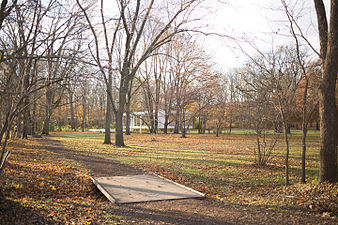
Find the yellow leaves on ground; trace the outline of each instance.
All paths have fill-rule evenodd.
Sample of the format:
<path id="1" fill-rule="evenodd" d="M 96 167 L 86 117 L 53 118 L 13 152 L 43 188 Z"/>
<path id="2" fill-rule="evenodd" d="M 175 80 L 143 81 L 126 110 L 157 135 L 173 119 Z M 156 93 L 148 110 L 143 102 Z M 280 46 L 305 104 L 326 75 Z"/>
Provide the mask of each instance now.
<path id="1" fill-rule="evenodd" d="M 97 199 L 100 194 L 92 183 L 88 171 L 81 170 L 67 163 L 67 159 L 61 158 L 45 149 L 36 142 L 31 140 L 23 140 L 20 139 L 10 142 L 9 149 L 12 153 L 5 168 L 1 181 L 5 181 L 4 185 L 0 185 L 0 191 L 7 195 L 10 202 L 17 202 L 20 206 L 30 210 L 23 210 L 19 213 L 13 213 L 19 217 L 13 216 L 12 221 L 4 222 L 8 224 L 13 224 L 13 221 L 23 224 L 91 224 L 95 221 L 100 224 L 105 224 L 106 220 L 104 216 L 110 208 L 105 208 L 105 199 L 101 198 Z M 39 222 L 35 221 L 34 218 L 39 218 Z M 32 217 L 31 214 L 38 215 Z"/>
<path id="2" fill-rule="evenodd" d="M 255 143 L 255 135 L 224 135 L 217 139 L 212 135 L 190 135 L 188 139 L 183 139 L 178 135 L 156 135 L 156 140 L 153 136 L 145 135 L 134 135 L 126 137 L 128 147 L 122 148 L 102 144 L 102 135 L 83 133 L 63 133 L 50 137 L 58 140 L 68 148 L 74 149 L 74 153 L 87 153 L 96 157 L 106 158 L 141 167 L 148 172 L 153 172 L 197 190 L 206 193 L 208 198 L 213 198 L 225 202 L 237 204 L 260 205 L 275 207 L 280 206 L 304 207 L 318 210 L 337 209 L 334 203 L 338 196 L 331 190 L 336 190 L 338 186 L 329 187 L 325 185 L 312 186 L 308 184 L 300 187 L 294 185 L 287 188 L 283 187 L 282 177 L 284 172 L 283 165 L 283 152 L 279 150 L 269 165 L 265 167 L 255 166 L 252 147 Z M 18 140 L 16 148 L 12 153 L 4 174 L 9 182 L 7 183 L 8 193 L 21 203 L 33 208 L 52 220 L 65 224 L 88 224 L 92 223 L 91 218 L 95 218 L 96 222 L 104 221 L 103 215 L 107 215 L 104 210 L 110 214 L 108 208 L 103 209 L 97 205 L 99 195 L 94 192 L 92 183 L 87 172 L 66 164 L 61 154 L 53 153 L 42 148 L 34 142 Z M 298 181 L 296 170 L 300 162 L 298 152 L 292 152 L 290 177 L 294 183 Z M 311 166 L 318 167 L 317 156 L 312 154 Z M 290 143 L 295 146 L 295 136 Z M 295 196 L 290 199 L 285 196 Z"/>

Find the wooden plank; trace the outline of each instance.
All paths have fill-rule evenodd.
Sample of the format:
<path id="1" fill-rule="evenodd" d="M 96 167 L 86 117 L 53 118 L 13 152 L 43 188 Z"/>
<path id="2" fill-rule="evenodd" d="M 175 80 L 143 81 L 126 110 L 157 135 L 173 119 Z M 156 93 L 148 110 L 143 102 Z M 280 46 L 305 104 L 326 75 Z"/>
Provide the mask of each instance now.
<path id="1" fill-rule="evenodd" d="M 183 185 L 170 180 L 155 174 L 147 175 L 118 176 L 108 177 L 92 178 L 93 182 L 106 197 L 111 201 L 116 204 L 123 203 L 128 203 L 145 202 L 152 201 L 171 200 L 180 199 L 195 198 L 200 199 L 206 196 L 202 193 L 197 191 Z"/>
<path id="2" fill-rule="evenodd" d="M 114 203 L 116 203 L 116 201 L 113 197 L 113 196 L 109 194 L 109 193 L 95 178 L 91 177 L 92 181 L 93 181 L 94 185 L 98 186 L 97 187 L 108 199 L 109 200 Z"/>

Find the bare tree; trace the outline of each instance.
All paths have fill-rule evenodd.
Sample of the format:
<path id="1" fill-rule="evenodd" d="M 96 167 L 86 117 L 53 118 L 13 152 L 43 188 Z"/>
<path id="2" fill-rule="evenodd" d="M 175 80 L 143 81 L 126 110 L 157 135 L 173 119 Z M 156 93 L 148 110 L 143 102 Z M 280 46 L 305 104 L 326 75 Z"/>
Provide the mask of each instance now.
<path id="1" fill-rule="evenodd" d="M 10 3 L 12 4 L 7 4 L 9 3 L 8 0 L 3 0 L 1 1 L 0 10 L 0 30 L 1 30 L 3 22 L 8 15 L 9 15 L 16 5 L 17 4 L 17 0 L 14 0 Z"/>
<path id="2" fill-rule="evenodd" d="M 338 114 L 335 94 L 336 90 L 336 81 L 338 68 L 337 64 L 338 56 L 337 52 L 338 46 L 337 42 L 338 38 L 338 24 L 337 20 L 338 10 L 337 2 L 333 0 L 330 1 L 330 9 L 331 9 L 329 21 L 330 27 L 328 24 L 328 19 L 324 4 L 322 0 L 314 0 L 314 7 L 316 12 L 320 45 L 320 52 L 316 51 L 315 47 L 310 42 L 305 35 L 302 29 L 297 22 L 296 17 L 293 16 L 292 12 L 286 3 L 282 1 L 288 17 L 293 35 L 294 37 L 297 36 L 296 41 L 300 39 L 304 40 L 319 57 L 321 61 L 321 72 L 322 76 L 319 87 L 319 98 L 320 130 L 320 156 L 321 160 L 320 173 L 320 180 L 323 181 L 335 182 L 337 178 L 337 160 L 338 126 Z"/>
<path id="3" fill-rule="evenodd" d="M 144 66 L 144 70 L 139 74 L 143 74 L 142 79 L 144 80 L 143 85 L 143 91 L 145 98 L 147 109 L 149 116 L 150 126 L 150 133 L 158 133 L 158 127 L 159 121 L 158 121 L 161 99 L 161 88 L 162 78 L 166 72 L 167 68 L 168 59 L 168 55 L 163 55 L 158 52 L 153 55 L 149 60 L 145 61 Z"/>
<path id="4" fill-rule="evenodd" d="M 168 66 L 169 79 L 170 83 L 165 84 L 170 84 L 169 93 L 166 94 L 174 99 L 168 99 L 173 106 L 174 112 L 174 120 L 175 124 L 174 133 L 179 133 L 180 129 L 183 133 L 181 134 L 185 137 L 185 123 L 187 119 L 185 115 L 187 107 L 191 104 L 194 98 L 197 97 L 196 92 L 197 87 L 194 85 L 209 73 L 206 72 L 209 68 L 207 64 L 207 58 L 202 52 L 196 42 L 188 35 L 181 34 L 171 44 L 169 53 L 171 57 L 167 60 L 169 61 Z"/>
<path id="5" fill-rule="evenodd" d="M 48 135 L 49 133 L 50 120 L 55 109 L 61 106 L 62 99 L 67 89 L 74 88 L 69 86 L 73 83 L 69 80 L 74 79 L 74 76 L 79 75 L 75 68 L 74 57 L 64 60 L 60 61 L 58 60 L 51 62 L 48 60 L 47 80 L 51 80 L 58 79 L 62 81 L 53 85 L 47 87 L 45 91 L 45 115 L 43 129 L 42 134 Z M 69 103 L 72 104 L 72 102 Z"/>
<path id="6" fill-rule="evenodd" d="M 229 85 L 225 75 L 221 74 L 223 75 L 219 75 L 217 82 L 215 85 L 215 89 L 213 99 L 212 106 L 210 109 L 211 118 L 215 121 L 216 129 L 216 137 L 220 137 L 219 136 L 225 126 L 225 124 L 228 118 L 227 117 L 227 110 L 229 99 Z"/>
<path id="7" fill-rule="evenodd" d="M 6 160 L 5 152 L 10 129 L 16 117 L 18 128 L 23 122 L 23 136 L 25 139 L 30 131 L 31 116 L 30 114 L 31 98 L 34 94 L 35 101 L 37 96 L 35 94 L 44 88 L 60 81 L 56 79 L 47 81 L 43 76 L 39 75 L 39 61 L 51 57 L 46 54 L 48 47 L 44 49 L 44 45 L 50 37 L 44 30 L 46 27 L 42 25 L 47 17 L 48 13 L 53 14 L 53 10 L 59 9 L 54 0 L 50 0 L 42 5 L 40 1 L 36 1 L 25 4 L 18 5 L 13 1 L 12 14 L 4 18 L 6 22 L 6 26 L 1 28 L 1 37 L 0 42 L 2 51 L 1 62 L 1 71 L 3 71 L 1 78 L 1 100 L 3 103 L 6 98 L 6 102 L 3 107 L 4 111 L 0 113 L 6 116 L 2 124 L 0 134 L 0 141 L 2 144 L 2 148 L 0 160 L 1 164 L 0 173 Z M 5 134 L 5 139 L 2 143 L 2 141 Z"/>
<path id="8" fill-rule="evenodd" d="M 255 148 L 255 160 L 258 165 L 266 165 L 271 158 L 271 154 L 278 140 L 278 136 L 273 138 L 269 141 L 266 137 L 266 130 L 270 128 L 274 119 L 278 114 L 274 108 L 273 97 L 273 91 L 274 87 L 272 86 L 266 73 L 254 64 L 250 65 L 250 64 L 240 70 L 237 70 L 237 75 L 240 77 L 239 82 L 236 87 L 241 93 L 244 99 L 239 106 L 241 110 L 241 122 L 247 127 L 253 128 L 256 132 L 256 140 L 257 148 Z"/>
<path id="9" fill-rule="evenodd" d="M 167 14 L 167 19 L 157 26 L 152 28 L 152 35 L 146 47 L 140 46 L 140 42 L 146 29 L 150 29 L 149 22 L 158 15 L 157 11 L 160 7 L 154 7 L 155 0 L 150 1 L 146 4 L 141 4 L 141 0 L 133 2 L 120 0 L 116 2 L 119 9 L 117 17 L 117 21 L 113 27 L 113 38 L 108 42 L 107 29 L 103 9 L 103 1 L 101 1 L 101 17 L 104 34 L 104 38 L 106 43 L 106 50 L 108 54 L 108 68 L 112 63 L 112 56 L 115 44 L 120 44 L 117 50 L 118 56 L 119 79 L 118 98 L 114 100 L 111 92 L 108 87 L 110 86 L 108 77 L 104 76 L 104 79 L 107 86 L 107 94 L 110 99 L 115 117 L 116 126 L 115 143 L 116 146 L 124 146 L 123 131 L 123 116 L 127 99 L 127 95 L 130 84 L 142 63 L 157 49 L 171 40 L 173 36 L 186 30 L 184 26 L 189 15 L 189 9 L 199 1 L 193 0 L 180 2 L 177 4 L 172 4 L 173 8 L 169 10 L 164 10 Z M 98 34 L 94 28 L 85 8 L 80 4 L 79 0 L 76 1 L 85 15 L 95 40 L 95 53 L 93 55 L 103 74 L 107 74 L 106 73 L 100 59 Z M 118 34 L 119 39 L 119 43 L 114 42 Z M 168 5 L 163 7 L 170 7 Z M 111 68 L 107 70 L 112 70 L 112 66 Z"/>
<path id="10" fill-rule="evenodd" d="M 270 92 L 272 93 L 272 101 L 274 106 L 279 113 L 281 120 L 283 129 L 285 145 L 286 145 L 285 164 L 285 182 L 287 186 L 289 183 L 289 152 L 290 150 L 288 133 L 290 120 L 290 116 L 294 108 L 295 102 L 295 94 L 302 76 L 301 75 L 301 67 L 298 62 L 296 52 L 291 46 L 281 46 L 274 50 L 268 54 L 264 54 L 256 48 L 259 56 L 255 58 L 248 55 L 252 62 L 253 68 L 257 68 L 253 72 L 254 78 L 260 85 L 264 85 L 270 88 Z"/>
<path id="11" fill-rule="evenodd" d="M 328 27 L 327 16 L 324 4 L 322 0 L 314 0 L 317 16 L 320 45 L 320 53 L 322 77 L 319 89 L 319 102 L 320 124 L 320 140 L 321 138 L 320 147 L 320 181 L 336 182 L 337 178 L 337 156 L 338 134 L 338 114 L 335 93 L 338 68 L 338 19 L 337 21 L 338 13 L 338 4 L 336 0 L 331 0 L 330 22 Z"/>
<path id="12" fill-rule="evenodd" d="M 308 124 L 315 111 L 318 106 L 318 95 L 316 91 L 315 91 L 318 87 L 314 81 L 318 80 L 316 74 L 314 66 L 307 66 L 306 62 L 305 55 L 301 50 L 301 45 L 299 36 L 302 37 L 302 33 L 297 35 L 297 29 L 301 32 L 300 28 L 294 16 L 295 12 L 291 9 L 289 7 L 284 0 L 281 0 L 282 4 L 289 22 L 291 34 L 295 42 L 296 53 L 298 62 L 301 68 L 302 74 L 302 81 L 300 89 L 303 91 L 302 102 L 302 138 L 302 175 L 301 182 L 304 183 L 306 182 L 306 140 L 308 128 Z"/>
<path id="13" fill-rule="evenodd" d="M 234 116 L 235 112 L 236 98 L 237 93 L 236 92 L 236 88 L 235 88 L 237 84 L 236 79 L 234 76 L 233 72 L 230 72 L 228 75 L 228 80 L 230 87 L 229 85 L 230 97 L 230 101 L 228 105 L 229 123 L 229 128 L 228 132 L 231 136 L 232 129 L 233 124 L 235 115 Z"/>

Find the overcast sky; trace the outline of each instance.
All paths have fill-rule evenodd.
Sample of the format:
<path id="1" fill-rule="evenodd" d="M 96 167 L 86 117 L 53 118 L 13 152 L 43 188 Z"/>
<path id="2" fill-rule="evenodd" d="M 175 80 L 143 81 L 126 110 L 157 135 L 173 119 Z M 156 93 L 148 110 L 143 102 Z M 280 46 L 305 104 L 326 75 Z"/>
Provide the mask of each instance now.
<path id="1" fill-rule="evenodd" d="M 207 5 L 212 12 L 205 18 L 210 26 L 210 29 L 222 34 L 228 35 L 238 39 L 245 36 L 251 40 L 255 40 L 262 49 L 271 47 L 273 35 L 277 44 L 289 43 L 291 41 L 285 39 L 284 36 L 273 34 L 274 31 L 280 34 L 289 34 L 287 26 L 285 13 L 281 10 L 282 6 L 279 0 L 227 0 L 225 4 L 215 0 L 211 0 L 212 4 Z M 211 56 L 216 65 L 215 66 L 224 70 L 242 65 L 246 59 L 241 52 L 233 48 L 235 45 L 230 39 L 212 36 L 208 36 L 203 42 L 205 47 Z M 301 26 L 311 42 L 318 48 L 318 35 L 316 32 L 316 17 L 312 0 L 300 0 L 298 4 L 294 7 L 296 12 L 299 13 Z M 327 7 L 329 4 L 329 0 L 324 0 Z"/>
<path id="2" fill-rule="evenodd" d="M 199 27 L 200 22 L 203 31 L 212 32 L 223 35 L 227 35 L 240 41 L 244 38 L 256 43 L 262 51 L 271 49 L 272 39 L 276 45 L 289 44 L 291 39 L 286 40 L 285 35 L 290 35 L 287 19 L 280 0 L 205 0 L 203 6 L 196 11 L 194 16 L 201 19 L 192 26 Z M 240 67 L 247 59 L 243 53 L 238 50 L 234 41 L 228 38 L 212 35 L 207 36 L 197 35 L 196 37 L 200 42 L 203 48 L 211 57 L 216 69 L 226 71 L 234 67 Z M 302 27 L 304 33 L 315 47 L 319 49 L 319 44 L 318 35 L 316 29 L 316 17 L 313 0 L 285 0 L 299 17 L 299 23 Z M 105 0 L 106 9 L 114 9 L 112 0 Z M 243 42 L 242 44 L 245 50 L 254 54 L 254 51 L 249 49 Z M 325 6 L 329 7 L 329 0 L 324 0 Z M 108 16 L 111 10 L 107 10 Z M 204 28 L 207 23 L 208 28 Z M 297 2 L 297 4 L 292 3 Z"/>

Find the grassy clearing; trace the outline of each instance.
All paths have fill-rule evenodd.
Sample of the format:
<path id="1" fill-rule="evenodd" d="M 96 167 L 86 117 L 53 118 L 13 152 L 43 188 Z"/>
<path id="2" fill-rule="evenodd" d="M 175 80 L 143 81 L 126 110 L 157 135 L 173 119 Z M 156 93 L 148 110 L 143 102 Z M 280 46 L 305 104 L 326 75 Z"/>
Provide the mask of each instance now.
<path id="1" fill-rule="evenodd" d="M 51 138 L 60 141 L 66 146 L 81 152 L 89 152 L 95 156 L 117 160 L 122 163 L 131 164 L 149 171 L 157 173 L 196 189 L 205 193 L 211 198 L 216 198 L 230 204 L 240 204 L 266 206 L 273 208 L 291 207 L 305 207 L 322 210 L 337 210 L 337 204 L 338 190 L 337 185 L 329 188 L 324 184 L 318 184 L 317 180 L 319 168 L 319 143 L 318 132 L 310 132 L 308 136 L 307 173 L 310 184 L 304 185 L 299 185 L 301 161 L 301 137 L 299 132 L 293 132 L 290 138 L 290 165 L 291 171 L 290 175 L 291 187 L 284 188 L 284 145 L 282 139 L 277 145 L 273 158 L 268 166 L 262 167 L 255 165 L 254 158 L 255 136 L 250 134 L 251 131 L 235 130 L 232 135 L 223 135 L 217 138 L 212 134 L 199 135 L 191 134 L 185 139 L 180 138 L 180 135 L 152 135 L 148 134 L 125 136 L 127 147 L 118 148 L 112 145 L 103 145 L 103 134 L 83 133 L 55 133 Z M 313 197 L 306 196 L 309 185 L 322 191 L 316 193 L 312 193 Z M 323 202 L 329 202 L 327 206 L 323 207 Z M 326 200 L 322 201 L 324 194 Z"/>

